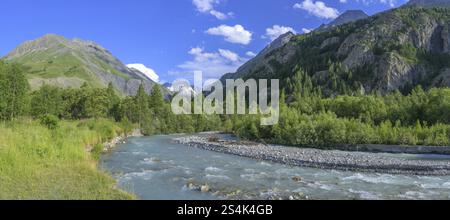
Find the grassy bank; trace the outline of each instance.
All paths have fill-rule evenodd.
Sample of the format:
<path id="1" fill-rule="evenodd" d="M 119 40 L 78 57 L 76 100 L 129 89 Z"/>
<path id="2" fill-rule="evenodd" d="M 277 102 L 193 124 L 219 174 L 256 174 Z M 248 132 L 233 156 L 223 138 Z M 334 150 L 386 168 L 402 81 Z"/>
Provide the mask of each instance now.
<path id="1" fill-rule="evenodd" d="M 60 122 L 57 129 L 51 130 L 35 121 L 25 119 L 13 122 L 1 123 L 0 128 L 0 199 L 92 199 L 96 200 L 111 199 L 133 199 L 133 196 L 114 188 L 116 182 L 106 174 L 97 169 L 97 155 L 87 152 L 86 147 L 102 143 L 125 131 L 120 125 L 107 120 L 71 121 Z"/>

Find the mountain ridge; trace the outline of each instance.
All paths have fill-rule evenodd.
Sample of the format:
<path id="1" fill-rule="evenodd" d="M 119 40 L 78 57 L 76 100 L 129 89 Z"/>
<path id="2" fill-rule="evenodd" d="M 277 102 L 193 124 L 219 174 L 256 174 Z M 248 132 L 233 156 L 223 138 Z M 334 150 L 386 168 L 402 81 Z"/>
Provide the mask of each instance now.
<path id="1" fill-rule="evenodd" d="M 92 41 L 84 40 L 78 38 L 70 39 L 54 34 L 47 34 L 42 37 L 24 42 L 2 58 L 8 62 L 18 63 L 26 67 L 26 73 L 32 89 L 36 89 L 45 84 L 66 88 L 69 87 L 79 87 L 85 83 L 95 87 L 104 87 L 110 83 L 120 92 L 125 95 L 134 95 L 142 81 L 144 85 L 146 92 L 150 93 L 157 83 L 151 80 L 138 70 L 129 68 L 124 64 L 109 51 L 100 45 Z"/>
<path id="2" fill-rule="evenodd" d="M 418 85 L 429 87 L 450 86 L 450 8 L 445 8 L 402 7 L 377 14 L 368 18 L 349 23 L 323 31 L 313 31 L 312 33 L 293 36 L 285 45 L 267 54 L 259 62 L 252 61 L 257 68 L 244 73 L 240 72 L 224 75 L 222 82 L 228 78 L 277 78 L 281 79 L 283 88 L 289 88 L 295 79 L 294 75 L 300 71 L 307 74 L 315 88 L 320 88 L 323 94 L 330 96 L 351 91 L 368 93 L 373 92 L 385 93 L 397 90 L 406 91 Z"/>
<path id="3" fill-rule="evenodd" d="M 405 5 L 409 6 L 413 6 L 430 7 L 450 7 L 450 0 L 411 0 Z"/>
<path id="4" fill-rule="evenodd" d="M 331 28 L 345 24 L 367 18 L 370 17 L 364 11 L 360 10 L 347 10 L 336 18 L 336 19 L 329 23 L 318 28 L 320 29 L 318 30 L 323 29 L 321 30 Z"/>

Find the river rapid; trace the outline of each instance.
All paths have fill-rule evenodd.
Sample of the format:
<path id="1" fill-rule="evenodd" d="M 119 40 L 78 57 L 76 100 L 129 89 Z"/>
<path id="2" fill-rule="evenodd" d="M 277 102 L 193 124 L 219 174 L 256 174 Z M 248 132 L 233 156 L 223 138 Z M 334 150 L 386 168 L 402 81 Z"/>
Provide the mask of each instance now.
<path id="1" fill-rule="evenodd" d="M 450 176 L 427 176 L 395 175 L 353 172 L 295 167 L 203 150 L 175 143 L 171 140 L 181 135 L 142 137 L 128 139 L 127 143 L 119 145 L 112 151 L 101 158 L 101 167 L 117 179 L 119 187 L 124 190 L 136 194 L 140 199 L 149 200 L 209 200 L 232 199 L 255 199 L 259 200 L 276 199 L 344 199 L 348 200 L 359 199 L 365 200 L 398 199 L 450 199 Z M 450 156 L 424 155 L 397 155 L 384 154 L 386 156 L 407 158 L 409 160 L 450 160 Z"/>

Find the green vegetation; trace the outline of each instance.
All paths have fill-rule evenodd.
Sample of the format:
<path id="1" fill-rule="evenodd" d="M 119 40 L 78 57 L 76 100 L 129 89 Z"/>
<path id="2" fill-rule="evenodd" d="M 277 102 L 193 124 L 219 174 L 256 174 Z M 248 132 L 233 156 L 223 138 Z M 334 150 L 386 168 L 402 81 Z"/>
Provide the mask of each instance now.
<path id="1" fill-rule="evenodd" d="M 380 91 L 387 92 L 385 78 L 390 77 L 382 67 L 388 64 L 411 65 L 414 69 L 423 70 L 423 74 L 413 75 L 409 83 L 398 88 L 405 94 L 410 93 L 412 89 L 419 85 L 425 88 L 430 88 L 434 86 L 440 86 L 435 80 L 438 75 L 450 65 L 450 56 L 442 50 L 443 46 L 438 37 L 440 29 L 445 33 L 448 28 L 444 25 L 436 29 L 435 37 L 429 35 L 432 47 L 427 47 L 417 42 L 412 36 L 420 36 L 430 28 L 429 22 L 434 21 L 440 24 L 446 24 L 450 22 L 450 8 L 432 8 L 402 7 L 378 14 L 371 17 L 332 28 L 325 31 L 319 30 L 293 37 L 287 45 L 264 55 L 269 67 L 263 66 L 242 75 L 247 79 L 272 78 L 281 79 L 281 87 L 286 89 L 286 94 L 293 94 L 293 90 L 289 89 L 294 74 L 300 69 L 310 78 L 313 88 L 320 91 L 324 96 L 331 97 L 339 95 L 357 95 L 363 92 Z M 355 54 L 368 57 L 358 61 L 353 59 L 353 65 L 343 65 L 344 62 L 349 63 L 347 58 L 359 59 Z M 277 62 L 283 59 L 283 63 Z M 345 66 L 351 68 L 346 70 Z M 360 89 L 364 87 L 366 91 Z"/>
<path id="2" fill-rule="evenodd" d="M 0 120 L 10 120 L 24 113 L 26 108 L 26 102 L 27 100 L 26 93 L 29 87 L 26 79 L 19 66 L 15 65 L 8 66 L 3 64 L 0 60 Z"/>
<path id="3" fill-rule="evenodd" d="M 139 127 L 146 135 L 167 133 L 194 132 L 212 130 L 218 130 L 221 125 L 221 118 L 217 116 L 195 115 L 173 115 L 170 110 L 170 106 L 164 99 L 159 87 L 155 87 L 151 95 L 146 94 L 142 85 L 136 96 L 121 99 L 116 93 L 111 83 L 107 88 L 93 88 L 86 84 L 77 89 L 63 89 L 47 85 L 42 86 L 39 90 L 31 92 L 22 67 L 17 65 L 10 65 L 0 62 L 0 195 L 0 199 L 132 199 L 134 197 L 114 188 L 115 184 L 112 178 L 97 170 L 97 161 L 103 151 L 103 143 L 112 139 L 117 136 L 130 133 L 134 128 Z"/>
<path id="4" fill-rule="evenodd" d="M 255 140 L 262 140 L 271 143 L 308 147 L 329 147 L 333 148 L 347 144 L 380 144 L 403 145 L 422 145 L 445 146 L 450 145 L 450 93 L 450 89 L 432 89 L 426 93 L 419 87 L 406 97 L 399 92 L 384 96 L 375 95 L 361 96 L 341 96 L 334 98 L 322 98 L 316 95 L 311 96 L 297 95 L 296 102 L 282 106 L 280 116 L 280 123 L 273 126 L 259 126 L 260 116 L 256 115 L 250 116 L 243 116 L 233 122 L 233 130 L 239 137 Z"/>
<path id="5" fill-rule="evenodd" d="M 128 133 L 138 126 L 145 135 L 176 133 L 191 133 L 205 131 L 221 131 L 232 132 L 243 138 L 279 144 L 307 147 L 338 147 L 345 144 L 363 144 L 450 145 L 450 88 L 436 88 L 425 91 L 419 86 L 406 95 L 398 92 L 382 96 L 378 94 L 364 95 L 360 85 L 372 67 L 368 66 L 356 72 L 347 70 L 341 63 L 328 60 L 326 65 L 328 70 L 326 75 L 315 79 L 298 65 L 293 68 L 295 74 L 288 76 L 282 86 L 284 91 L 281 102 L 280 123 L 273 126 L 260 126 L 260 115 L 237 115 L 225 116 L 201 114 L 197 115 L 176 115 L 172 113 L 169 102 L 163 97 L 160 86 L 155 86 L 149 96 L 141 84 L 136 96 L 122 98 L 118 96 L 111 84 L 106 88 L 95 88 L 86 84 L 76 89 L 63 89 L 47 85 L 42 86 L 39 90 L 31 92 L 22 66 L 0 63 L 0 150 L 0 198 L 25 199 L 132 199 L 133 197 L 114 188 L 114 180 L 96 169 L 96 164 L 103 149 L 102 143 L 122 134 Z M 413 58 L 425 54 L 415 50 L 409 44 L 395 49 L 401 56 Z M 324 94 L 323 88 L 331 89 L 336 94 Z M 429 62 L 442 62 L 431 57 Z M 285 94 L 290 94 L 286 99 Z"/>
<path id="6" fill-rule="evenodd" d="M 96 166 L 98 157 L 94 147 L 93 154 L 87 151 L 87 146 L 95 146 L 108 140 L 112 137 L 125 132 L 118 124 L 108 120 L 66 121 L 60 122 L 58 128 L 51 130 L 35 121 L 27 119 L 21 119 L 8 122 L 3 122 L 0 126 L 0 199 L 119 199 L 133 199 L 133 196 L 116 189 L 114 180 L 106 174 L 99 171 Z"/>

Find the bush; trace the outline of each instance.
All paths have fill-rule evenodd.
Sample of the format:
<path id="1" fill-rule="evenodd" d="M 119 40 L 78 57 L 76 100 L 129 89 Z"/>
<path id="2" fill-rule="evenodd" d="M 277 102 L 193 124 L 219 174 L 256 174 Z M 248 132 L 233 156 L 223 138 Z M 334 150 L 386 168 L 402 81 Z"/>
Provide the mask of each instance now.
<path id="1" fill-rule="evenodd" d="M 58 117 L 57 117 L 53 115 L 47 114 L 42 116 L 41 116 L 40 120 L 40 124 L 46 127 L 51 130 L 54 130 L 58 128 L 58 125 L 59 121 Z"/>

